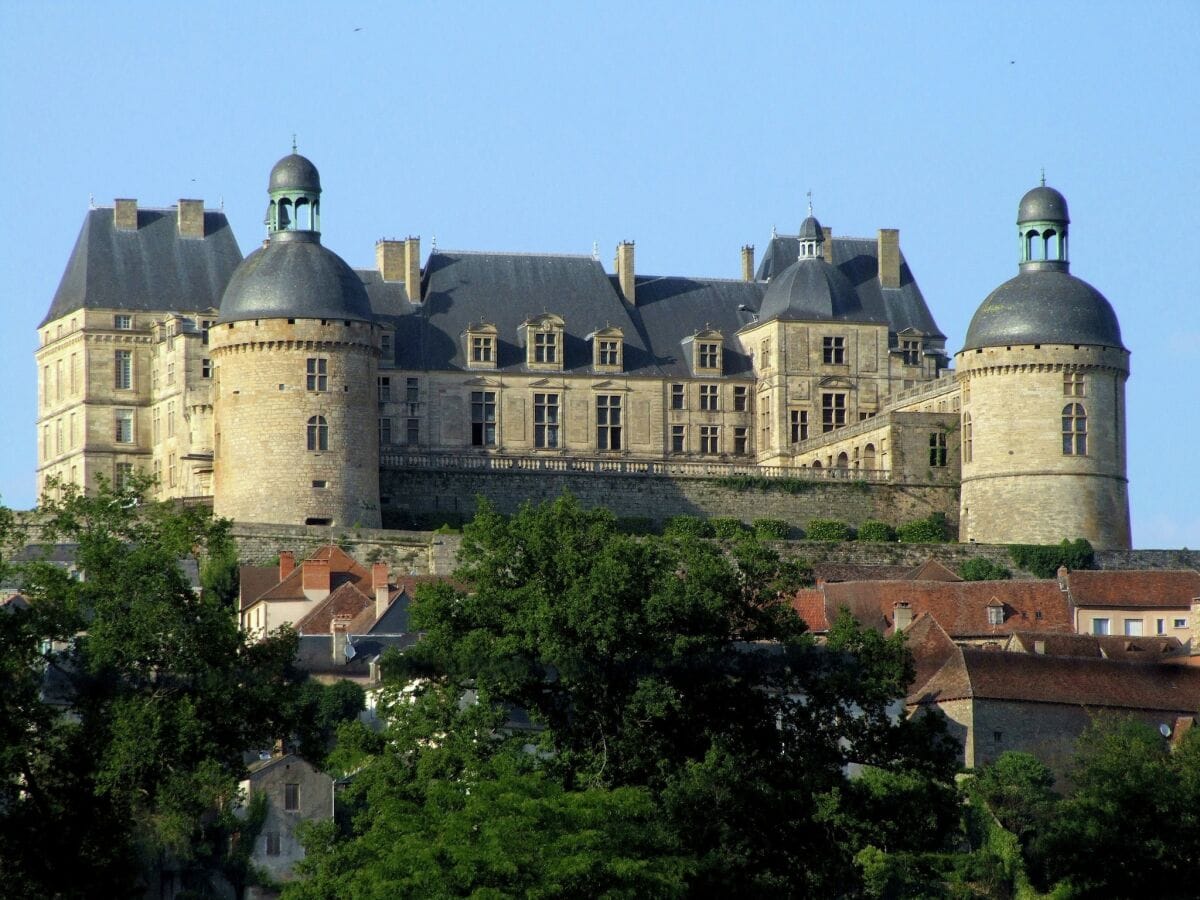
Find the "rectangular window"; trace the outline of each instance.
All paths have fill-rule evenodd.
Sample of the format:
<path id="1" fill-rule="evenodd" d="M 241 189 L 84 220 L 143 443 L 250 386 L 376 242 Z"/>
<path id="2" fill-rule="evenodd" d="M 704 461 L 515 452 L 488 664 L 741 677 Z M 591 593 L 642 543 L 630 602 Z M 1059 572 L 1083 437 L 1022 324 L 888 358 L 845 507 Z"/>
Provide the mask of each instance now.
<path id="1" fill-rule="evenodd" d="M 115 388 L 125 390 L 132 389 L 132 351 L 126 350 L 116 350 L 114 354 L 115 376 L 114 384 Z"/>
<path id="2" fill-rule="evenodd" d="M 168 486 L 174 488 L 177 484 L 177 459 L 175 454 L 171 453 L 168 457 Z"/>
<path id="3" fill-rule="evenodd" d="M 381 376 L 377 378 L 378 397 L 379 403 L 386 403 L 391 401 L 391 379 L 387 376 Z"/>
<path id="4" fill-rule="evenodd" d="M 480 446 L 491 447 L 496 445 L 496 393 L 491 391 L 477 391 L 471 393 L 471 440 L 472 446 Z"/>
<path id="5" fill-rule="evenodd" d="M 845 364 L 845 338 L 840 336 L 827 336 L 823 338 L 823 362 L 826 364 L 833 364 L 840 365 Z"/>
<path id="6" fill-rule="evenodd" d="M 115 440 L 119 443 L 133 443 L 133 428 L 134 414 L 132 409 L 119 409 L 115 411 Z"/>
<path id="7" fill-rule="evenodd" d="M 705 454 L 714 455 L 719 453 L 719 427 L 714 425 L 704 425 L 700 427 L 700 453 Z"/>
<path id="8" fill-rule="evenodd" d="M 1080 373 L 1064 372 L 1064 396 L 1069 397 L 1085 397 L 1085 388 L 1084 375 Z"/>
<path id="9" fill-rule="evenodd" d="M 557 362 L 558 356 L 558 334 L 553 332 L 537 332 L 534 336 L 534 362 L 548 364 Z"/>
<path id="10" fill-rule="evenodd" d="M 598 354 L 599 354 L 598 363 L 602 366 L 619 366 L 619 342 L 615 340 L 600 340 Z"/>
<path id="11" fill-rule="evenodd" d="M 559 395 L 555 393 L 534 393 L 534 442 L 536 448 L 554 449 L 559 447 Z"/>
<path id="12" fill-rule="evenodd" d="M 947 463 L 947 435 L 943 432 L 935 432 L 929 434 L 929 463 L 930 467 L 946 467 Z"/>
<path id="13" fill-rule="evenodd" d="M 597 445 L 599 450 L 620 450 L 622 445 L 621 399 L 620 395 L 598 395 L 596 399 Z"/>
<path id="14" fill-rule="evenodd" d="M 207 358 L 203 358 L 201 362 L 201 377 L 204 379 L 210 379 L 212 376 L 212 365 L 211 360 Z"/>
<path id="15" fill-rule="evenodd" d="M 494 349 L 493 338 L 485 336 L 476 336 L 472 338 L 472 362 L 483 363 L 490 363 L 494 361 Z"/>
<path id="16" fill-rule="evenodd" d="M 686 385 L 677 383 L 671 385 L 671 393 L 670 408 L 674 410 L 682 410 L 686 408 Z"/>
<path id="17" fill-rule="evenodd" d="M 378 419 L 379 429 L 379 441 L 380 445 L 390 445 L 392 442 L 392 419 L 389 417 L 382 417 Z"/>
<path id="18" fill-rule="evenodd" d="M 299 811 L 300 784 L 296 783 L 285 783 L 284 788 L 284 807 L 285 811 Z"/>
<path id="19" fill-rule="evenodd" d="M 48 405 L 50 397 L 50 368 L 48 364 L 43 366 L 42 391 L 42 406 Z"/>
<path id="20" fill-rule="evenodd" d="M 415 418 L 408 418 L 406 421 L 406 445 L 412 447 L 419 445 L 419 419 Z"/>
<path id="21" fill-rule="evenodd" d="M 703 411 L 717 411 L 719 408 L 719 385 L 700 385 L 699 391 L 700 395 L 700 409 Z"/>
<path id="22" fill-rule="evenodd" d="M 808 411 L 794 409 L 790 411 L 790 437 L 791 443 L 798 443 L 809 439 L 809 424 Z"/>
<path id="23" fill-rule="evenodd" d="M 278 832 L 272 831 L 265 833 L 266 856 L 279 856 L 281 852 L 280 836 Z"/>
<path id="24" fill-rule="evenodd" d="M 393 359 L 393 339 L 391 333 L 381 333 L 381 362 L 390 364 Z"/>
<path id="25" fill-rule="evenodd" d="M 60 359 L 55 362 L 55 368 L 56 374 L 55 378 L 56 386 L 56 399 L 60 401 L 63 399 L 65 387 L 64 370 L 64 361 Z"/>
<path id="26" fill-rule="evenodd" d="M 671 425 L 671 452 L 676 453 L 681 453 L 685 452 L 686 444 L 686 426 L 682 425 Z"/>
<path id="27" fill-rule="evenodd" d="M 769 413 L 769 399 L 768 397 L 760 408 L 760 446 L 766 448 L 770 448 L 771 426 L 771 421 Z"/>
<path id="28" fill-rule="evenodd" d="M 705 342 L 699 344 L 697 353 L 698 363 L 698 368 L 704 370 L 716 370 L 721 368 L 721 344 Z"/>
<path id="29" fill-rule="evenodd" d="M 1174 618 L 1173 621 L 1173 629 L 1179 629 L 1187 627 L 1187 622 L 1186 618 Z"/>
<path id="30" fill-rule="evenodd" d="M 78 354 L 72 353 L 70 357 L 70 391 L 72 395 L 76 395 L 79 389 L 78 386 L 79 383 L 78 378 L 79 367 L 78 362 Z"/>
<path id="31" fill-rule="evenodd" d="M 113 485 L 115 489 L 119 491 L 127 487 L 132 477 L 133 467 L 132 463 L 122 463 L 120 462 L 115 464 Z"/>
<path id="32" fill-rule="evenodd" d="M 917 340 L 903 340 L 901 343 L 902 356 L 904 365 L 913 366 L 919 365 L 921 360 L 921 342 Z"/>
<path id="33" fill-rule="evenodd" d="M 69 419 L 69 447 L 74 448 L 77 441 L 76 413 L 71 413 Z"/>
<path id="34" fill-rule="evenodd" d="M 1110 620 L 1107 618 L 1094 618 L 1092 621 L 1092 634 L 1101 636 L 1110 634 Z"/>
<path id="35" fill-rule="evenodd" d="M 306 362 L 306 390 L 323 392 L 328 390 L 328 358 L 317 357 L 319 358 L 308 358 Z"/>
<path id="36" fill-rule="evenodd" d="M 419 402 L 419 383 L 417 378 L 411 377 L 406 379 L 406 402 L 410 404 L 415 404 Z"/>
<path id="37" fill-rule="evenodd" d="M 745 386 L 734 386 L 733 391 L 733 411 L 744 412 L 748 410 L 748 388 Z"/>
<path id="38" fill-rule="evenodd" d="M 1156 621 L 1156 634 L 1161 635 L 1165 635 L 1165 619 L 1159 618 Z"/>
<path id="39" fill-rule="evenodd" d="M 744 427 L 734 427 L 734 453 L 738 455 L 748 455 L 748 428 Z"/>
<path id="40" fill-rule="evenodd" d="M 771 363 L 771 343 L 770 338 L 764 338 L 760 344 L 760 368 L 765 369 L 770 367 Z"/>
<path id="41" fill-rule="evenodd" d="M 64 432 L 62 419 L 61 418 L 55 421 L 55 431 L 56 453 L 61 454 L 64 448 Z"/>
<path id="42" fill-rule="evenodd" d="M 161 408 L 155 407 L 152 412 L 152 441 L 157 444 L 161 439 Z"/>
<path id="43" fill-rule="evenodd" d="M 132 330 L 132 318 L 130 315 L 120 314 L 114 315 L 114 328 L 117 330 Z"/>
<path id="44" fill-rule="evenodd" d="M 175 405 L 173 401 L 167 403 L 166 422 L 166 430 L 168 438 L 175 436 Z"/>
<path id="45" fill-rule="evenodd" d="M 173 385 L 175 382 L 175 363 L 172 361 L 167 363 L 166 372 L 166 385 Z"/>
<path id="46" fill-rule="evenodd" d="M 1125 636 L 1142 636 L 1143 632 L 1143 619 L 1124 619 L 1124 632 Z"/>
<path id="47" fill-rule="evenodd" d="M 50 454 L 50 429 L 49 425 L 44 425 L 42 435 L 42 458 L 45 459 L 49 458 Z"/>
<path id="48" fill-rule="evenodd" d="M 822 397 L 822 432 L 828 432 L 846 425 L 846 393 L 824 393 Z"/>
<path id="49" fill-rule="evenodd" d="M 201 323 L 202 345 L 208 346 L 209 341 L 209 333 L 211 328 L 212 322 L 211 320 L 202 320 Z"/>

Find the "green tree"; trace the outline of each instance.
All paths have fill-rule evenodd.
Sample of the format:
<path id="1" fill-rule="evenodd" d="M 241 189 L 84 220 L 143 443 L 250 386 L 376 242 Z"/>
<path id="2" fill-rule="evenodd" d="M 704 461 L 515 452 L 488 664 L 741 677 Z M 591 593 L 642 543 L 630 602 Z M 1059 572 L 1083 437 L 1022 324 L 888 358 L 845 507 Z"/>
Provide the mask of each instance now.
<path id="1" fill-rule="evenodd" d="M 195 553 L 203 563 L 225 529 L 204 511 L 141 501 L 138 487 L 118 494 L 106 488 L 86 497 L 65 486 L 62 500 L 45 500 L 33 519 L 43 541 L 74 543 L 80 580 L 45 561 L 33 561 L 16 572 L 31 608 L 0 617 L 0 652 L 17 691 L 0 705 L 0 733 L 5 734 L 0 805 L 0 874 L 7 890 L 22 896 L 124 896 L 135 892 L 166 862 L 202 883 L 225 863 L 228 842 L 220 833 L 235 799 L 244 750 L 290 732 L 283 712 L 298 680 L 291 668 L 295 637 L 284 632 L 255 645 L 246 644 L 227 605 L 215 594 L 196 595 L 184 575 L 179 561 Z M 49 686 L 60 704 L 47 703 L 40 692 Z"/>
<path id="2" fill-rule="evenodd" d="M 1023 847 L 1027 847 L 1053 817 L 1058 799 L 1054 791 L 1055 776 L 1047 766 L 1029 753 L 1010 751 L 1002 754 L 993 763 L 982 770 L 974 781 L 973 788 L 1003 826 L 1017 837 Z"/>
<path id="3" fill-rule="evenodd" d="M 984 557 L 974 557 L 963 562 L 958 569 L 958 573 L 964 581 L 1007 580 L 1011 578 L 1010 570 Z"/>

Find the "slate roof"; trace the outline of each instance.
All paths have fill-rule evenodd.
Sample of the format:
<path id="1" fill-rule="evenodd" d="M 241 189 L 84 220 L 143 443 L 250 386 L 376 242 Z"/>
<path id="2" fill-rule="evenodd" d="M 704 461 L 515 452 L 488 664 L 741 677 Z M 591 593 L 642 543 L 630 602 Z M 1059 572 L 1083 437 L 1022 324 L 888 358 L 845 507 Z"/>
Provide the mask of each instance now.
<path id="1" fill-rule="evenodd" d="M 82 308 L 97 309 L 199 311 L 218 308 L 227 284 L 243 257 L 223 212 L 204 211 L 205 235 L 204 239 L 179 237 L 175 209 L 138 209 L 138 229 L 127 231 L 115 229 L 112 207 L 89 210 L 49 310 L 39 326 Z"/>
<path id="2" fill-rule="evenodd" d="M 365 678 L 371 675 L 371 663 L 379 658 L 389 647 L 403 650 L 415 644 L 421 637 L 418 633 L 410 632 L 405 634 L 377 635 L 351 635 L 351 643 L 355 649 L 355 656 L 342 663 L 335 662 L 332 656 L 331 635 L 301 635 L 298 640 L 298 648 L 295 663 L 300 670 L 313 674 L 337 675 L 348 678 Z M 339 635 L 337 640 L 344 645 L 346 639 Z"/>
<path id="3" fill-rule="evenodd" d="M 1104 636 L 1031 631 L 1018 631 L 1011 635 L 1004 649 L 1010 652 L 1037 653 L 1036 645 L 1041 644 L 1040 655 L 1094 658 L 1120 659 L 1133 662 L 1155 662 L 1186 655 L 1187 649 L 1178 638 L 1165 636 L 1128 637 L 1117 635 Z"/>
<path id="4" fill-rule="evenodd" d="M 899 602 L 908 602 L 914 618 L 923 613 L 929 613 L 949 635 L 956 640 L 1006 636 L 1016 630 L 1073 631 L 1066 595 L 1055 581 L 996 581 L 956 582 L 902 580 L 892 581 L 834 583 L 823 586 L 827 619 L 831 620 L 844 605 L 862 625 L 887 633 L 892 631 L 894 605 Z M 994 626 L 988 623 L 988 603 L 996 599 L 1003 604 L 1004 622 Z"/>
<path id="5" fill-rule="evenodd" d="M 1173 570 L 1071 571 L 1065 578 L 1072 601 L 1079 607 L 1120 607 L 1189 609 L 1193 598 L 1200 598 L 1200 572 L 1191 569 Z"/>

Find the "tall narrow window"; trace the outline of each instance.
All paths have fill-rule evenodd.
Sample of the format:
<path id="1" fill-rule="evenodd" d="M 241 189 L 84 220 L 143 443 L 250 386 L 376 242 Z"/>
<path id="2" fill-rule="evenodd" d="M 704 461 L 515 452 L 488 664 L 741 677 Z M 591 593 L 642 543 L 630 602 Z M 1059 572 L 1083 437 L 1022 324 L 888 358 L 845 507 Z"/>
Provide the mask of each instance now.
<path id="1" fill-rule="evenodd" d="M 686 446 L 686 426 L 682 425 L 671 425 L 671 453 L 681 453 L 685 452 Z"/>
<path id="2" fill-rule="evenodd" d="M 316 358 L 308 358 L 306 362 L 306 390 L 323 392 L 328 390 L 328 358 L 318 357 Z"/>
<path id="3" fill-rule="evenodd" d="M 172 453 L 168 455 L 168 487 L 177 487 L 177 459 L 176 454 Z"/>
<path id="4" fill-rule="evenodd" d="M 114 385 L 116 389 L 131 389 L 133 385 L 132 380 L 132 350 L 116 350 L 114 355 L 115 373 L 115 381 Z"/>
<path id="5" fill-rule="evenodd" d="M 393 339 L 391 333 L 381 333 L 381 363 L 390 364 L 393 359 Z"/>
<path id="6" fill-rule="evenodd" d="M 419 444 L 420 420 L 417 418 L 408 418 L 406 421 L 406 445 L 413 448 Z"/>
<path id="7" fill-rule="evenodd" d="M 134 443 L 133 430 L 134 414 L 132 409 L 119 409 L 115 411 L 115 440 L 119 443 Z"/>
<path id="8" fill-rule="evenodd" d="M 771 365 L 771 342 L 770 338 L 764 338 L 760 344 L 760 369 L 768 369 Z"/>
<path id="9" fill-rule="evenodd" d="M 704 425 L 700 427 L 700 453 L 705 454 L 714 455 L 719 453 L 719 427 L 714 425 Z"/>
<path id="10" fill-rule="evenodd" d="M 824 393 L 822 397 L 822 432 L 828 432 L 846 425 L 846 393 Z"/>
<path id="11" fill-rule="evenodd" d="M 311 452 L 322 452 L 328 450 L 328 425 L 324 416 L 314 416 L 307 420 L 307 449 Z"/>
<path id="12" fill-rule="evenodd" d="M 471 422 L 472 446 L 478 446 L 491 447 L 496 445 L 496 393 L 491 391 L 477 391 L 471 393 Z"/>
<path id="13" fill-rule="evenodd" d="M 167 363 L 166 370 L 166 385 L 173 385 L 175 382 L 175 363 L 172 361 Z"/>
<path id="14" fill-rule="evenodd" d="M 738 455 L 748 455 L 748 427 L 734 427 L 734 448 L 733 452 Z"/>
<path id="15" fill-rule="evenodd" d="M 152 441 L 157 444 L 161 439 L 161 409 L 156 406 L 152 412 Z"/>
<path id="16" fill-rule="evenodd" d="M 206 379 L 211 379 L 213 369 L 212 366 L 211 359 L 203 358 L 201 361 L 201 378 Z"/>
<path id="17" fill-rule="evenodd" d="M 620 395 L 597 395 L 596 402 L 597 446 L 599 450 L 621 450 L 622 444 L 621 399 Z"/>
<path id="18" fill-rule="evenodd" d="M 671 391 L 670 408 L 674 410 L 682 410 L 686 408 L 686 385 L 677 383 L 671 385 Z"/>
<path id="19" fill-rule="evenodd" d="M 719 408 L 719 385 L 700 385 L 699 391 L 700 405 L 700 409 L 704 411 L 717 411 Z"/>
<path id="20" fill-rule="evenodd" d="M 381 403 L 386 403 L 391 401 L 391 378 L 388 376 L 381 376 L 377 378 L 378 400 Z"/>
<path id="21" fill-rule="evenodd" d="M 1064 455 L 1075 455 L 1082 456 L 1087 454 L 1087 418 L 1083 404 L 1074 403 L 1065 405 L 1062 414 L 1062 442 Z"/>
<path id="22" fill-rule="evenodd" d="M 963 462 L 973 462 L 973 424 L 970 414 L 965 414 L 963 422 Z"/>
<path id="23" fill-rule="evenodd" d="M 745 412 L 748 408 L 748 388 L 743 385 L 738 385 L 733 387 L 733 410 L 739 412 Z"/>
<path id="24" fill-rule="evenodd" d="M 56 399 L 60 401 L 64 399 L 64 393 L 66 385 L 64 377 L 64 361 L 60 359 L 55 362 Z"/>
<path id="25" fill-rule="evenodd" d="M 284 788 L 284 807 L 285 811 L 298 811 L 300 807 L 300 785 L 297 783 L 285 783 Z"/>
<path id="26" fill-rule="evenodd" d="M 559 447 L 559 395 L 555 393 L 534 393 L 534 442 L 536 448 L 553 449 Z"/>
<path id="27" fill-rule="evenodd" d="M 934 432 L 929 434 L 929 463 L 930 467 L 945 467 L 947 464 L 947 441 L 945 432 Z"/>
<path id="28" fill-rule="evenodd" d="M 378 421 L 379 431 L 379 443 L 384 446 L 392 444 L 392 419 L 389 417 L 380 417 Z"/>
<path id="29" fill-rule="evenodd" d="M 791 443 L 798 443 L 809 439 L 809 424 L 808 411 L 794 409 L 790 411 L 790 437 Z"/>
<path id="30" fill-rule="evenodd" d="M 823 362 L 826 364 L 845 364 L 845 337 L 841 336 L 827 336 L 823 338 Z"/>
<path id="31" fill-rule="evenodd" d="M 79 382 L 78 375 L 79 371 L 78 358 L 78 354 L 72 353 L 70 357 L 70 391 L 72 395 L 77 395 L 79 388 Z"/>
<path id="32" fill-rule="evenodd" d="M 173 401 L 167 403 L 166 422 L 166 429 L 167 437 L 173 437 L 175 434 L 175 405 Z"/>
<path id="33" fill-rule="evenodd" d="M 417 404 L 419 401 L 419 383 L 417 378 L 413 377 L 406 378 L 406 402 L 410 404 Z"/>

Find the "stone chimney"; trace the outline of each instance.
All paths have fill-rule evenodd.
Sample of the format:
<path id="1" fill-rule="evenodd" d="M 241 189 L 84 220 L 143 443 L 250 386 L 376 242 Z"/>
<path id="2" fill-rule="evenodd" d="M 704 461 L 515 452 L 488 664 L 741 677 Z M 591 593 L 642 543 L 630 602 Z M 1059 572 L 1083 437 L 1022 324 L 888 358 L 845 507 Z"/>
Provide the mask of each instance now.
<path id="1" fill-rule="evenodd" d="M 293 551 L 286 550 L 279 553 L 279 580 L 283 581 L 295 570 L 295 556 Z"/>
<path id="2" fill-rule="evenodd" d="M 305 597 L 310 600 L 321 600 L 329 595 L 331 588 L 331 576 L 329 559 L 309 559 L 302 562 L 302 587 Z"/>
<path id="3" fill-rule="evenodd" d="M 388 567 L 386 563 L 378 562 L 372 566 L 372 585 L 375 601 L 375 617 L 377 622 L 383 617 L 389 606 L 390 594 L 388 582 Z"/>
<path id="4" fill-rule="evenodd" d="M 177 209 L 177 225 L 179 236 L 185 238 L 196 238 L 203 239 L 205 235 L 205 219 L 203 201 L 195 199 L 179 199 Z"/>
<path id="5" fill-rule="evenodd" d="M 1191 602 L 1189 625 L 1190 654 L 1194 655 L 1200 655 L 1200 598 L 1193 598 Z"/>
<path id="6" fill-rule="evenodd" d="M 405 242 L 400 240 L 380 239 L 375 246 L 377 267 L 383 282 L 403 282 L 405 278 Z"/>
<path id="7" fill-rule="evenodd" d="M 635 291 L 635 243 L 631 241 L 623 241 L 617 245 L 615 266 L 620 292 L 627 303 L 631 306 L 636 306 Z"/>
<path id="8" fill-rule="evenodd" d="M 331 650 L 333 662 L 339 665 L 344 665 L 347 660 L 345 652 L 348 629 L 353 617 L 347 614 L 335 614 L 330 620 L 331 644 Z"/>
<path id="9" fill-rule="evenodd" d="M 893 633 L 904 631 L 912 624 L 913 618 L 911 606 L 907 601 L 899 601 L 894 604 Z"/>
<path id="10" fill-rule="evenodd" d="M 822 256 L 825 262 L 833 265 L 833 232 L 831 227 L 822 227 L 823 236 L 822 249 Z"/>
<path id="11" fill-rule="evenodd" d="M 879 276 L 880 286 L 884 288 L 900 288 L 900 264 L 899 233 L 898 229 L 878 229 L 878 248 L 877 253 L 879 269 Z"/>
<path id="12" fill-rule="evenodd" d="M 126 231 L 136 231 L 138 227 L 137 206 L 137 199 L 116 199 L 114 206 L 114 226 L 117 230 Z"/>
<path id="13" fill-rule="evenodd" d="M 752 245 L 744 245 L 741 249 L 741 264 L 742 280 L 748 282 L 754 281 L 754 263 L 755 247 Z"/>
<path id="14" fill-rule="evenodd" d="M 419 236 L 409 236 L 405 242 L 405 286 L 411 303 L 419 304 L 422 300 L 421 293 L 420 242 Z"/>

